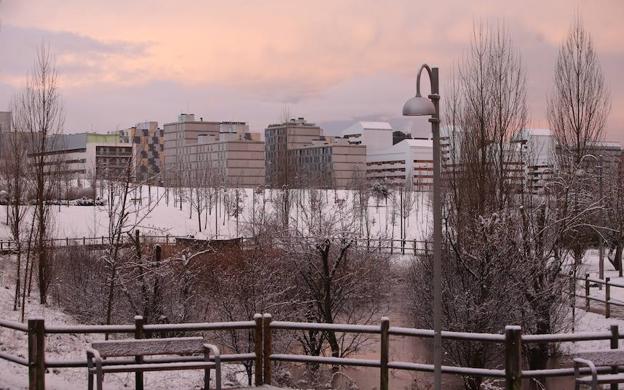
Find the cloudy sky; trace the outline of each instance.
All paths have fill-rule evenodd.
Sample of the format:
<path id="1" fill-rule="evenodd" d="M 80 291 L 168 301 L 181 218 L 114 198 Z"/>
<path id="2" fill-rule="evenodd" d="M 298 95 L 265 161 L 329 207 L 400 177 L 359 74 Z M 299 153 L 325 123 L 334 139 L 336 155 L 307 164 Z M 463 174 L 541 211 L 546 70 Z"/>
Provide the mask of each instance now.
<path id="1" fill-rule="evenodd" d="M 0 5 L 0 110 L 8 108 L 12 95 L 22 86 L 40 42 L 46 42 L 55 53 L 65 108 L 67 132 L 90 131 L 104 132 L 127 127 L 144 120 L 173 121 L 179 112 L 191 112 L 208 120 L 247 120 L 254 131 L 260 131 L 268 124 L 279 120 L 286 109 L 293 116 L 304 116 L 334 132 L 360 119 L 378 119 L 413 127 L 414 132 L 424 131 L 426 124 L 401 122 L 400 111 L 404 102 L 414 91 L 414 75 L 422 61 L 440 66 L 442 82 L 450 66 L 461 57 L 470 40 L 474 22 L 504 22 L 522 56 L 527 73 L 529 106 L 532 127 L 545 127 L 545 99 L 552 86 L 553 66 L 558 48 L 577 12 L 581 15 L 594 40 L 611 93 L 613 107 L 609 121 L 608 138 L 624 142 L 624 21 L 624 0 L 494 0 L 490 1 L 440 0 L 427 2 L 414 0 L 337 0 L 333 1 L 265 0 L 192 1 L 188 0 L 3 0 Z"/>

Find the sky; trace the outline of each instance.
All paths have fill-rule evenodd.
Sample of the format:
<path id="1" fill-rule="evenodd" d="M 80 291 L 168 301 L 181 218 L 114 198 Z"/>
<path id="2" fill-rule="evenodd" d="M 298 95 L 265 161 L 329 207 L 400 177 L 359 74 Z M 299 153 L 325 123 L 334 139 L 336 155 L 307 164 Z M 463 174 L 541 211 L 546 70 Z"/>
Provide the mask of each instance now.
<path id="1" fill-rule="evenodd" d="M 180 112 L 192 113 L 207 120 L 236 120 L 249 122 L 252 131 L 261 131 L 270 123 L 278 122 L 287 114 L 319 124 L 333 134 L 359 120 L 386 120 L 417 135 L 428 130 L 426 121 L 401 118 L 402 104 L 414 93 L 416 72 L 422 63 L 439 66 L 444 99 L 444 84 L 450 68 L 466 53 L 474 23 L 505 23 L 526 69 L 530 127 L 546 127 L 546 99 L 552 88 L 553 70 L 557 52 L 576 15 L 580 15 L 595 44 L 612 99 L 612 108 L 607 127 L 607 139 L 624 142 L 624 22 L 624 0 L 493 0 L 489 1 L 447 0 L 336 0 L 332 1 L 268 0 L 230 0 L 226 1 L 156 0 L 1 0 L 0 5 L 0 110 L 8 109 L 13 95 L 23 86 L 38 47 L 44 42 L 55 55 L 64 107 L 66 132 L 94 131 L 103 132 L 126 128 L 143 121 L 174 122 Z"/>

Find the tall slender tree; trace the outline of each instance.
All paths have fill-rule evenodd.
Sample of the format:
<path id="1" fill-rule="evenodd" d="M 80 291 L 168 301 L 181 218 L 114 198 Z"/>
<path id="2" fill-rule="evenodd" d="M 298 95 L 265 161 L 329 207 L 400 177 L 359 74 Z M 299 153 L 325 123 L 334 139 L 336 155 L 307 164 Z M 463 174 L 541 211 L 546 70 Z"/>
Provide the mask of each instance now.
<path id="1" fill-rule="evenodd" d="M 18 95 L 15 115 L 22 131 L 28 134 L 28 149 L 31 157 L 30 164 L 33 187 L 34 208 L 33 212 L 34 224 L 34 229 L 37 233 L 34 239 L 34 248 L 37 260 L 38 282 L 40 303 L 45 304 L 47 300 L 47 289 L 50 283 L 49 252 L 47 246 L 51 217 L 47 201 L 55 187 L 55 171 L 61 167 L 53 160 L 55 156 L 49 153 L 57 141 L 55 136 L 62 132 L 64 120 L 63 108 L 58 86 L 58 76 L 55 64 L 55 60 L 48 46 L 42 44 L 37 52 L 32 71 L 27 81 L 25 89 Z"/>

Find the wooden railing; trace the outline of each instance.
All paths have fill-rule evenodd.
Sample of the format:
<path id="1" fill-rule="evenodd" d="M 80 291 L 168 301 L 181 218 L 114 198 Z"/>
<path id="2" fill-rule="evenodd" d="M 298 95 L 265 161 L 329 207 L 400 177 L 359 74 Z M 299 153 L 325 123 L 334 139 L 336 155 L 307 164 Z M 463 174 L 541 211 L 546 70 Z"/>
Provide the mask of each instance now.
<path id="1" fill-rule="evenodd" d="M 432 253 L 432 247 L 430 242 L 413 239 L 409 240 L 376 238 L 354 238 L 355 248 L 365 249 L 369 252 L 410 255 L 423 255 Z M 46 245 L 50 247 L 81 247 L 100 248 L 111 244 L 111 238 L 106 236 L 94 237 L 84 237 L 53 238 L 46 240 Z M 177 239 L 194 239 L 190 237 L 163 235 L 141 235 L 140 237 L 142 242 L 151 244 L 168 245 L 175 245 Z M 15 241 L 9 240 L 0 240 L 0 253 L 8 253 L 17 251 L 17 245 Z M 254 239 L 251 237 L 242 237 L 243 246 L 253 246 Z M 131 245 L 130 237 L 124 235 L 120 239 L 120 245 Z M 26 245 L 22 244 L 21 251 L 26 250 Z M 314 239 L 318 237 L 302 237 L 306 239 Z M 210 239 L 204 239 L 208 242 L 214 240 Z M 195 239 L 199 241 L 203 239 Z"/>
<path id="2" fill-rule="evenodd" d="M 425 372 L 434 372 L 433 364 L 390 360 L 391 337 L 433 338 L 434 332 L 430 330 L 390 326 L 390 320 L 384 317 L 378 325 L 331 324 L 273 321 L 270 314 L 256 314 L 252 321 L 206 323 L 154 324 L 144 324 L 142 317 L 135 317 L 134 325 L 101 325 L 47 326 L 43 319 L 29 319 L 27 325 L 15 322 L 0 320 L 0 327 L 28 333 L 28 358 L 24 359 L 6 352 L 0 352 L 0 358 L 28 367 L 29 389 L 45 389 L 45 368 L 62 368 L 87 367 L 87 360 L 48 360 L 45 353 L 45 337 L 50 334 L 133 334 L 135 338 L 143 338 L 147 334 L 157 334 L 161 332 L 175 332 L 179 334 L 185 332 L 233 330 L 248 330 L 253 333 L 254 351 L 250 353 L 222 355 L 222 361 L 230 362 L 253 361 L 254 382 L 256 386 L 272 383 L 272 362 L 314 363 L 336 366 L 359 366 L 379 369 L 379 389 L 389 390 L 389 369 Z M 610 349 L 618 349 L 621 336 L 617 325 L 612 325 L 608 331 L 559 334 L 524 335 L 519 326 L 506 326 L 504 334 L 470 333 L 442 331 L 442 340 L 459 340 L 469 342 L 483 342 L 500 344 L 504 351 L 504 360 L 495 367 L 467 367 L 442 365 L 442 373 L 465 376 L 504 378 L 507 389 L 521 389 L 523 379 L 574 376 L 574 367 L 551 368 L 540 370 L 522 369 L 522 345 L 536 343 L 555 343 L 581 341 L 610 340 Z M 345 357 L 313 356 L 291 353 L 273 353 L 274 331 L 297 331 L 310 330 L 346 333 L 363 333 L 379 335 L 378 358 L 368 359 Z M 186 357 L 154 358 L 148 361 L 163 363 L 203 358 L 199 357 Z M 107 359 L 104 365 L 127 364 L 133 360 L 117 360 Z M 611 372 L 612 367 L 601 367 L 598 372 Z M 581 373 L 589 373 L 589 369 L 581 369 Z"/>
<path id="3" fill-rule="evenodd" d="M 604 314 L 605 318 L 610 318 L 612 313 L 612 306 L 620 307 L 624 307 L 624 302 L 612 298 L 612 289 L 617 288 L 624 289 L 624 284 L 612 282 L 608 276 L 604 280 L 593 278 L 591 278 L 589 273 L 586 273 L 583 278 L 577 277 L 573 279 L 576 281 L 581 282 L 584 287 L 584 294 L 579 294 L 576 290 L 576 285 L 574 289 L 577 298 L 585 299 L 585 308 L 588 312 L 590 310 L 592 301 L 597 302 L 602 304 L 604 308 Z M 601 286 L 604 290 L 604 297 L 591 295 L 591 288 Z"/>

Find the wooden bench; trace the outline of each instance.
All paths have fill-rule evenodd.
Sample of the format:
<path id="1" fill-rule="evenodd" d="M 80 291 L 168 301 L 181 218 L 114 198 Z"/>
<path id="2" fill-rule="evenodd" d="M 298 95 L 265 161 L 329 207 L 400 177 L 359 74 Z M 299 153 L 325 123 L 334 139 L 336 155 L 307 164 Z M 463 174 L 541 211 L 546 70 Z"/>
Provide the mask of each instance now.
<path id="1" fill-rule="evenodd" d="M 575 383 L 575 390 L 580 390 L 582 386 L 589 386 L 593 390 L 599 390 L 598 385 L 624 383 L 624 373 L 618 373 L 618 366 L 624 366 L 624 350 L 611 350 L 609 351 L 578 353 L 574 359 Z M 583 365 L 590 368 L 590 375 L 584 375 L 580 374 L 580 369 Z M 597 367 L 611 367 L 611 373 L 598 373 Z"/>
<path id="2" fill-rule="evenodd" d="M 202 337 L 184 337 L 180 338 L 140 339 L 118 340 L 95 342 L 87 348 L 88 380 L 88 389 L 93 390 L 93 374 L 97 376 L 97 390 L 102 390 L 104 373 L 158 371 L 177 370 L 204 369 L 204 389 L 209 389 L 210 375 L 210 369 L 214 368 L 216 372 L 215 384 L 217 390 L 221 390 L 221 375 L 220 352 L 216 346 L 205 343 Z M 187 361 L 168 363 L 144 362 L 142 357 L 152 355 L 188 355 L 202 352 L 204 356 L 204 361 Z M 131 356 L 138 357 L 137 362 L 129 362 L 125 364 L 103 365 L 103 358 L 114 357 L 128 357 Z M 211 354 L 215 361 L 210 361 Z"/>

